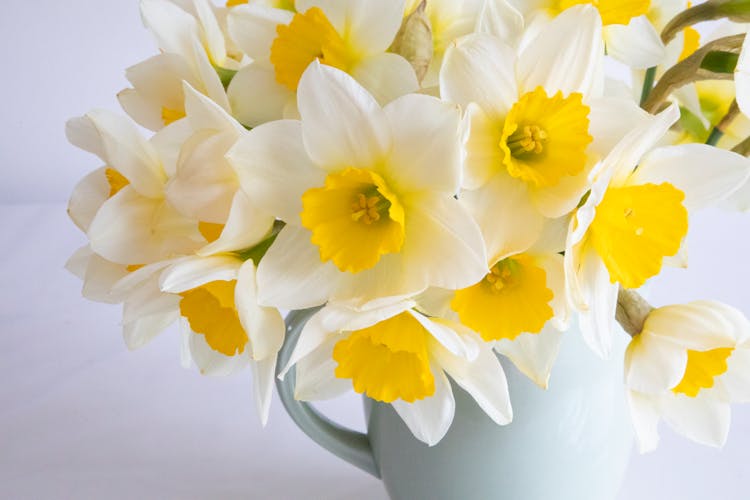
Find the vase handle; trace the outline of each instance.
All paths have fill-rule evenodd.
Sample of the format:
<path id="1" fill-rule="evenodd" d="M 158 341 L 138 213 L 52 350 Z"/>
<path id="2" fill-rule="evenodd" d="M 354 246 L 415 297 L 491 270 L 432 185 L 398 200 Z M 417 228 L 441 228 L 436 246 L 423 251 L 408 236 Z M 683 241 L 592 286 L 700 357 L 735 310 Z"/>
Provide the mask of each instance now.
<path id="1" fill-rule="evenodd" d="M 380 475 L 368 436 L 362 433 L 345 428 L 335 423 L 320 413 L 308 403 L 296 400 L 294 396 L 294 390 L 296 379 L 296 367 L 292 367 L 287 373 L 283 381 L 277 377 L 276 383 L 280 398 L 288 414 L 300 429 L 314 441 L 333 454 L 379 479 Z M 286 336 L 283 347 L 280 351 L 277 366 L 277 372 L 283 369 L 288 362 L 304 325 L 318 309 L 299 310 L 288 313 L 286 321 Z"/>

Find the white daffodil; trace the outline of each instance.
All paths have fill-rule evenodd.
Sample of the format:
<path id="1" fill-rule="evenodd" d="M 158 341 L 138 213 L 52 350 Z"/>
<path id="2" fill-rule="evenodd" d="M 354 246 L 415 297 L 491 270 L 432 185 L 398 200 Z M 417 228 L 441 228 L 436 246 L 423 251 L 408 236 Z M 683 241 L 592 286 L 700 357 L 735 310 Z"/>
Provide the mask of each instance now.
<path id="1" fill-rule="evenodd" d="M 737 103 L 740 109 L 745 116 L 750 117 L 750 37 L 746 37 L 743 43 L 739 58 L 735 70 L 734 79 L 736 90 L 736 95 Z"/>
<path id="2" fill-rule="evenodd" d="M 255 2 L 231 8 L 228 21 L 230 32 L 236 43 L 254 61 L 235 76 L 227 90 L 235 116 L 246 126 L 254 127 L 263 123 L 285 117 L 296 117 L 296 95 L 301 76 L 310 63 L 314 61 L 343 70 L 351 75 L 383 104 L 419 88 L 415 72 L 409 63 L 402 57 L 387 51 L 400 27 L 404 10 L 404 0 L 364 0 L 356 2 L 345 0 L 298 0 L 296 4 L 297 12 L 266 7 Z"/>
<path id="3" fill-rule="evenodd" d="M 417 293 L 432 285 L 455 290 L 477 282 L 487 271 L 481 234 L 477 225 L 454 197 L 460 182 L 460 149 L 459 112 L 456 107 L 425 95 L 407 95 L 382 108 L 365 89 L 343 71 L 315 62 L 305 72 L 298 87 L 301 121 L 285 120 L 266 124 L 247 133 L 228 154 L 241 175 L 242 185 L 248 196 L 287 224 L 259 266 L 258 275 L 261 303 L 288 309 L 300 309 L 325 303 L 329 299 L 354 301 L 361 304 L 379 298 Z"/>
<path id="4" fill-rule="evenodd" d="M 524 19 L 528 31 L 536 32 L 567 9 L 582 4 L 592 5 L 599 11 L 603 24 L 601 35 L 606 44 L 607 54 L 623 62 L 632 68 L 643 69 L 658 65 L 664 58 L 665 48 L 660 38 L 659 33 L 664 24 L 675 14 L 681 10 L 674 1 L 668 0 L 487 0 L 497 6 L 493 8 L 503 14 L 505 18 L 514 20 L 510 27 L 518 26 L 515 20 L 519 13 Z M 519 29 L 508 30 L 508 21 L 484 21 L 485 26 L 499 25 L 500 29 L 491 28 L 494 33 L 505 34 L 504 38 L 509 41 L 509 37 L 514 36 L 518 39 Z"/>
<path id="5" fill-rule="evenodd" d="M 513 418 L 505 373 L 490 345 L 485 343 L 475 334 L 458 323 L 425 316 L 413 309 L 415 303 L 409 299 L 366 311 L 353 310 L 338 304 L 330 304 L 312 316 L 303 329 L 289 363 L 283 373 L 296 364 L 295 398 L 302 400 L 320 400 L 334 397 L 352 389 L 379 402 L 390 403 L 416 437 L 431 446 L 440 441 L 450 426 L 455 412 L 455 403 L 448 375 L 472 396 L 489 417 L 500 425 L 508 424 Z"/>
<path id="6" fill-rule="evenodd" d="M 726 440 L 730 423 L 730 402 L 750 402 L 750 323 L 740 311 L 720 303 L 709 301 L 699 301 L 687 304 L 663 307 L 653 310 L 646 318 L 642 332 L 634 337 L 626 351 L 625 370 L 631 413 L 641 452 L 654 450 L 658 443 L 658 422 L 662 418 L 679 433 L 699 443 L 721 447 Z"/>
<path id="7" fill-rule="evenodd" d="M 141 125 L 152 130 L 159 130 L 185 116 L 183 81 L 189 82 L 191 86 L 210 98 L 225 110 L 229 110 L 229 102 L 223 85 L 216 68 L 235 69 L 239 63 L 227 55 L 224 35 L 213 12 L 213 8 L 208 0 L 184 0 L 180 2 L 184 8 L 169 0 L 141 0 L 141 13 L 144 23 L 154 36 L 162 53 L 127 69 L 126 76 L 133 87 L 120 92 L 118 98 L 124 110 Z"/>
<path id="8" fill-rule="evenodd" d="M 581 312 L 581 329 L 588 343 L 600 355 L 607 357 L 610 351 L 618 287 L 639 288 L 650 278 L 658 274 L 665 259 L 677 256 L 678 261 L 683 258 L 679 253 L 688 229 L 688 213 L 726 198 L 739 188 L 750 175 L 749 162 L 738 154 L 701 144 L 690 144 L 652 149 L 679 117 L 678 107 L 672 106 L 626 136 L 602 163 L 596 180 L 586 201 L 573 217 L 565 254 L 566 280 L 572 305 Z"/>
<path id="9" fill-rule="evenodd" d="M 147 141 L 142 137 L 134 124 L 125 118 L 103 110 L 97 110 L 69 122 L 67 126 L 68 139 L 74 144 L 99 156 L 106 166 L 87 176 L 75 189 L 70 201 L 70 212 L 73 219 L 87 233 L 92 251 L 109 261 L 126 266 L 139 266 L 153 263 L 181 255 L 190 255 L 206 243 L 199 230 L 198 221 L 183 216 L 165 198 L 165 187 L 169 175 L 174 172 L 179 140 L 182 134 L 181 123 L 166 128 Z"/>
<path id="10" fill-rule="evenodd" d="M 425 75 L 421 82 L 423 87 L 428 88 L 437 87 L 439 83 L 439 74 L 445 52 L 452 42 L 461 37 L 475 31 L 484 2 L 480 0 L 433 0 L 425 2 L 425 15 L 430 24 L 433 44 L 433 54 L 432 59 Z M 418 9 L 423 0 L 406 0 L 405 17 L 409 16 Z"/>
<path id="11" fill-rule="evenodd" d="M 569 9 L 549 24 L 519 52 L 492 35 L 476 34 L 459 39 L 447 52 L 441 73 L 441 92 L 443 97 L 464 107 L 469 125 L 466 148 L 464 187 L 469 190 L 461 195 L 474 213 L 493 218 L 495 225 L 506 229 L 495 231 L 493 237 L 504 240 L 497 250 L 500 256 L 524 252 L 538 239 L 547 218 L 556 219 L 574 210 L 590 185 L 589 175 L 593 167 L 635 124 L 644 119 L 645 113 L 630 101 L 600 98 L 603 89 L 601 23 L 597 10 L 587 6 Z"/>

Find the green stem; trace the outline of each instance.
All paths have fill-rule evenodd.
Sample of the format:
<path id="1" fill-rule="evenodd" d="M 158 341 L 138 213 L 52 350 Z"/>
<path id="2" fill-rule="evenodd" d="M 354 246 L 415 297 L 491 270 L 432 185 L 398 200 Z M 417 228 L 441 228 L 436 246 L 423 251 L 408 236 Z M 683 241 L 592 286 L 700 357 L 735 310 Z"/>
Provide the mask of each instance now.
<path id="1" fill-rule="evenodd" d="M 726 128 L 727 128 L 740 112 L 736 100 L 734 100 L 730 106 L 727 112 L 717 125 L 713 127 L 706 142 L 707 145 L 716 146 L 725 133 Z"/>
<path id="2" fill-rule="evenodd" d="M 647 69 L 644 79 L 640 101 L 641 107 L 645 103 L 649 96 L 654 84 L 656 73 L 657 67 L 652 67 Z"/>

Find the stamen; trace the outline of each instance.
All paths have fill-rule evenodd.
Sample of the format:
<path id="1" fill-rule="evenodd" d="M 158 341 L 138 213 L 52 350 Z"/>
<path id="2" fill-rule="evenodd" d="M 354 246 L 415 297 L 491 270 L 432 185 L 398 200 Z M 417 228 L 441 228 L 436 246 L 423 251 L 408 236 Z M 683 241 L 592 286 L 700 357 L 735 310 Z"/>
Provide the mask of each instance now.
<path id="1" fill-rule="evenodd" d="M 373 193 L 358 193 L 356 201 L 352 203 L 352 220 L 369 225 L 379 221 L 383 215 L 386 215 L 391 203 L 386 199 L 375 189 Z"/>
<path id="2" fill-rule="evenodd" d="M 516 157 L 528 154 L 541 154 L 544 150 L 544 145 L 548 140 L 548 135 L 546 131 L 537 125 L 525 125 L 517 130 L 508 137 L 507 144 L 512 156 Z"/>

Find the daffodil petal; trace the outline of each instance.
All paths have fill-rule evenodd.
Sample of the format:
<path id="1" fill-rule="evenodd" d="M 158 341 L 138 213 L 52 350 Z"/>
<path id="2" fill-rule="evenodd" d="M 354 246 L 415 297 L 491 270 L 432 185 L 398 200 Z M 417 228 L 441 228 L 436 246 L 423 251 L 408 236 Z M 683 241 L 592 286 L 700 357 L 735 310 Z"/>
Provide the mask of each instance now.
<path id="1" fill-rule="evenodd" d="M 658 426 L 660 417 L 656 404 L 650 396 L 645 395 L 629 390 L 627 395 L 631 416 L 639 448 L 640 453 L 647 453 L 656 449 L 659 442 Z"/>
<path id="2" fill-rule="evenodd" d="M 743 314 L 734 308 L 716 301 L 696 301 L 691 303 L 657 308 L 648 316 L 643 329 L 690 350 L 703 351 L 733 346 L 739 341 L 746 339 L 750 330 L 750 324 Z"/>
<path id="3" fill-rule="evenodd" d="M 360 1 L 348 3 L 346 13 L 346 31 L 347 41 L 361 52 L 372 54 L 384 52 L 389 48 L 401 26 L 405 8 L 404 0 L 397 0 L 386 2 L 379 0 L 360 0 Z"/>
<path id="4" fill-rule="evenodd" d="M 402 96 L 415 92 L 419 89 L 419 83 L 413 68 L 409 62 L 401 56 L 391 53 L 381 53 L 365 59 L 352 68 L 350 73 L 382 106 Z"/>
<path id="5" fill-rule="evenodd" d="M 292 12 L 254 4 L 236 6 L 230 10 L 227 20 L 229 33 L 234 41 L 241 50 L 255 61 L 268 63 L 272 43 L 277 36 L 276 29 L 278 25 L 288 25 L 294 16 Z"/>
<path id="6" fill-rule="evenodd" d="M 654 149 L 643 158 L 638 168 L 628 180 L 628 184 L 639 184 L 668 182 L 685 194 L 684 204 L 688 210 L 700 209 L 719 202 L 729 196 L 747 181 L 750 176 L 750 161 L 742 155 L 702 144 L 685 144 Z M 707 169 L 705 165 L 712 165 L 712 169 Z"/>
<path id="7" fill-rule="evenodd" d="M 179 316 L 175 305 L 175 310 L 167 313 L 151 315 L 139 318 L 123 325 L 123 336 L 126 346 L 131 350 L 139 349 L 147 344 L 167 328 L 178 320 Z"/>
<path id="8" fill-rule="evenodd" d="M 297 121 L 285 120 L 261 125 L 239 139 L 227 156 L 236 169 L 242 188 L 255 205 L 289 223 L 297 226 L 301 224 L 299 215 L 302 210 L 302 196 L 310 187 L 322 186 L 325 181 L 325 173 L 312 164 L 303 145 L 301 124 Z"/>
<path id="9" fill-rule="evenodd" d="M 444 103 L 433 97 L 420 95 L 410 95 L 399 98 L 385 107 L 385 113 L 394 136 L 394 142 L 386 168 L 388 177 L 394 184 L 394 188 L 409 191 L 432 190 L 452 195 L 459 191 L 460 179 L 461 152 L 459 137 L 460 111 L 457 107 Z"/>
<path id="10" fill-rule="evenodd" d="M 390 148 L 392 139 L 384 112 L 373 96 L 347 74 L 333 67 L 322 65 L 318 62 L 313 62 L 302 76 L 298 90 L 298 105 L 302 120 L 302 131 L 305 147 L 311 159 L 321 168 L 331 171 L 335 171 L 354 166 L 361 168 L 373 167 L 383 160 Z"/>
<path id="11" fill-rule="evenodd" d="M 615 315 L 619 285 L 610 283 L 609 271 L 593 250 L 589 250 L 582 256 L 580 271 L 583 296 L 588 307 L 585 311 L 581 311 L 579 315 L 581 333 L 585 341 L 594 352 L 604 359 L 609 359 L 612 348 L 612 341 L 615 331 Z"/>
<path id="12" fill-rule="evenodd" d="M 230 281 L 236 279 L 242 263 L 238 258 L 227 255 L 219 255 L 207 257 L 190 257 L 172 265 L 161 274 L 160 285 L 162 291 L 176 294 L 196 288 L 213 281 Z"/>
<path id="13" fill-rule="evenodd" d="M 110 186 L 105 175 L 106 167 L 102 167 L 90 173 L 79 182 L 74 189 L 68 204 L 68 213 L 71 219 L 79 229 L 86 232 L 99 209 L 109 197 L 110 191 Z"/>
<path id="14" fill-rule="evenodd" d="M 646 394 L 659 394 L 669 390 L 678 385 L 684 376 L 688 360 L 686 350 L 673 343 L 645 332 L 632 339 L 626 351 L 625 358 L 625 380 L 628 387 L 633 390 Z"/>
<path id="15" fill-rule="evenodd" d="M 493 118 L 498 119 L 506 114 L 517 100 L 519 95 L 514 69 L 515 51 L 498 39 L 485 34 L 477 34 L 467 36 L 456 41 L 446 51 L 440 75 L 441 98 L 466 108 L 473 101 Z"/>
<path id="16" fill-rule="evenodd" d="M 646 16 L 640 16 L 632 19 L 628 25 L 616 24 L 609 25 L 604 28 L 604 35 L 608 54 L 635 69 L 645 69 L 659 64 L 666 57 L 666 50 L 656 30 Z"/>
<path id="17" fill-rule="evenodd" d="M 199 334 L 191 333 L 189 339 L 190 353 L 192 358 L 202 375 L 211 376 L 228 376 L 234 374 L 247 367 L 249 357 L 243 355 L 231 356 L 226 356 L 212 349 L 205 340 L 205 336 Z"/>
<path id="18" fill-rule="evenodd" d="M 735 70 L 734 78 L 736 93 L 737 104 L 744 115 L 750 116 L 750 38 L 746 37 L 743 43 L 739 58 Z"/>
<path id="19" fill-rule="evenodd" d="M 541 86 L 550 94 L 561 91 L 565 94 L 579 92 L 588 97 L 598 97 L 603 91 L 603 58 L 604 54 L 601 19 L 596 9 L 589 5 L 580 5 L 567 9 L 559 15 L 536 36 L 523 50 L 519 56 L 517 70 L 522 89 L 529 91 Z"/>
<path id="20" fill-rule="evenodd" d="M 333 335 L 303 358 L 296 365 L 295 399 L 305 401 L 315 401 L 331 399 L 337 397 L 350 391 L 352 386 L 351 380 L 335 377 L 335 370 L 338 364 L 333 358 L 333 348 L 342 338 Z"/>
<path id="21" fill-rule="evenodd" d="M 276 240 L 259 264 L 257 277 L 259 292 L 259 304 L 266 306 L 272 306 L 289 310 L 304 309 L 325 303 L 338 287 L 342 274 L 331 262 L 321 263 L 318 249 L 310 241 L 310 232 L 306 229 L 287 226 L 279 234 Z"/>
<path id="22" fill-rule="evenodd" d="M 435 375 L 435 395 L 411 403 L 407 403 L 399 399 L 392 403 L 393 407 L 416 438 L 430 446 L 437 444 L 446 434 L 453 420 L 455 409 L 455 401 L 450 384 L 446 376 L 441 371 Z"/>
<path id="23" fill-rule="evenodd" d="M 237 286 L 235 290 L 235 303 L 240 321 L 249 338 L 252 355 L 253 359 L 257 361 L 264 360 L 271 357 L 275 358 L 283 343 L 285 334 L 285 324 L 280 312 L 276 308 L 260 307 L 257 302 L 256 268 L 253 262 L 250 260 L 245 262 L 239 270 L 237 277 Z"/>
<path id="24" fill-rule="evenodd" d="M 502 129 L 501 122 L 491 117 L 480 108 L 477 104 L 472 102 L 467 106 L 464 126 L 467 127 L 467 136 L 465 142 L 465 152 L 466 156 L 464 172 L 463 187 L 468 190 L 476 190 L 485 185 L 493 176 L 502 169 L 504 156 L 500 144 L 502 137 Z"/>
<path id="25" fill-rule="evenodd" d="M 276 356 L 271 357 L 256 361 L 250 363 L 254 385 L 254 394 L 257 412 L 263 426 L 267 425 L 270 411 L 270 406 L 274 389 L 276 362 Z"/>
<path id="26" fill-rule="evenodd" d="M 476 31 L 480 33 L 485 33 L 499 38 L 509 45 L 514 45 L 518 40 L 523 32 L 524 24 L 524 19 L 522 14 L 506 0 L 487 0 L 484 4 L 477 22 L 477 27 Z"/>
<path id="27" fill-rule="evenodd" d="M 224 252 L 238 251 L 250 248 L 259 243 L 269 234 L 273 226 L 275 218 L 252 204 L 246 194 L 240 190 L 234 196 L 228 219 L 218 239 L 198 251 L 198 255 L 206 256 Z"/>
<path id="28" fill-rule="evenodd" d="M 548 388 L 551 371 L 558 356 L 563 334 L 549 322 L 539 333 L 533 334 L 524 333 L 512 340 L 505 339 L 496 343 L 495 349 L 499 352 L 508 357 L 519 370 L 541 388 Z"/>
<path id="29" fill-rule="evenodd" d="M 664 419 L 677 433 L 701 444 L 717 447 L 722 447 L 725 443 L 728 435 L 731 416 L 729 404 L 710 397 L 693 398 L 681 395 L 677 395 L 673 397 L 664 398 L 662 404 Z"/>
<path id="30" fill-rule="evenodd" d="M 252 63 L 239 70 L 228 87 L 227 92 L 234 116 L 244 125 L 250 127 L 256 127 L 262 124 L 283 118 L 285 108 L 297 98 L 294 93 L 276 81 L 273 67 Z"/>

